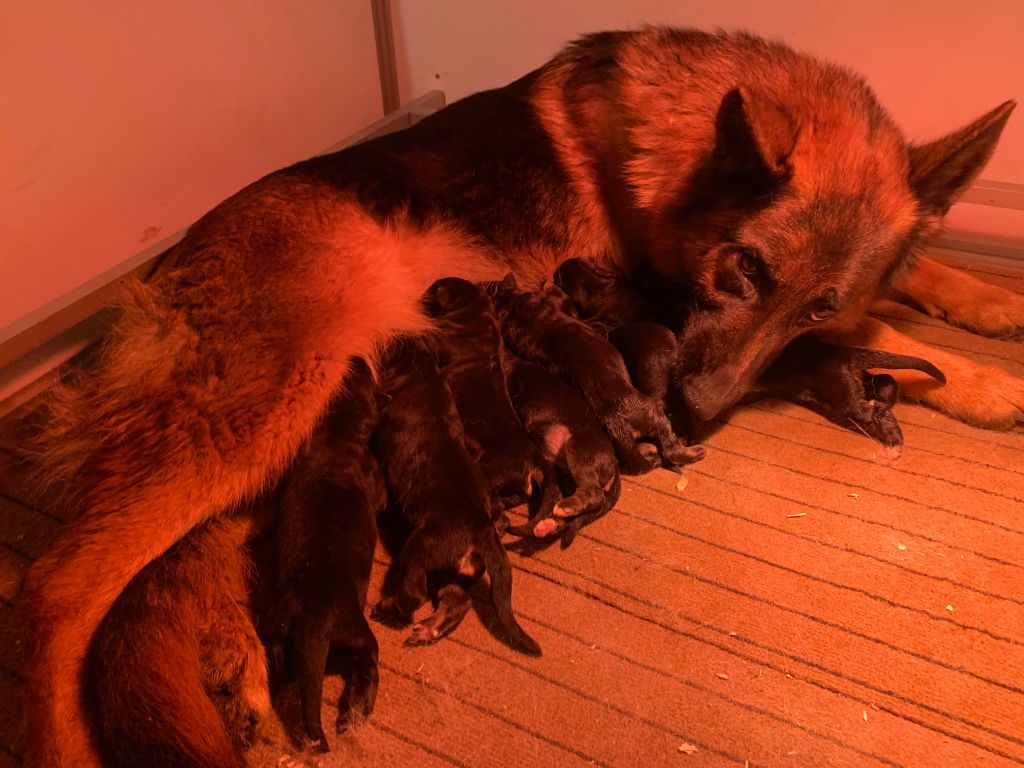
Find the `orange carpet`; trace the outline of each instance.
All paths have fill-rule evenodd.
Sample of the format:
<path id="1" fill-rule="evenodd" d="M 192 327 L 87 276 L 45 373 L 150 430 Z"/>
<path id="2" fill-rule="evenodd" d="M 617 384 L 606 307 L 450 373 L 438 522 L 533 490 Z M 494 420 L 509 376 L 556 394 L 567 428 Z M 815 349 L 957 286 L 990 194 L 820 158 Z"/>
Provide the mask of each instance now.
<path id="1" fill-rule="evenodd" d="M 544 646 L 542 659 L 524 658 L 500 644 L 473 613 L 452 637 L 430 648 L 406 649 L 401 632 L 378 627 L 382 665 L 378 710 L 368 722 L 333 742 L 334 752 L 316 761 L 277 741 L 260 743 L 252 752 L 252 765 L 567 766 L 1024 766 L 1024 434 L 977 431 L 918 406 L 897 406 L 907 445 L 899 461 L 886 461 L 874 444 L 791 405 L 766 401 L 737 412 L 710 441 L 707 459 L 687 471 L 689 486 L 680 493 L 666 471 L 626 480 L 618 509 L 584 531 L 571 549 L 514 558 L 514 604 L 525 627 Z M 33 499 L 23 483 L 15 426 L 0 436 L 0 768 L 19 764 L 23 657 L 13 599 L 26 565 L 43 551 L 59 526 L 58 515 Z M 917 337 L 1024 376 L 1024 344 L 976 338 L 905 309 L 893 309 L 892 322 Z M 989 269 L 984 277 L 1024 292 L 1020 273 Z M 339 683 L 330 681 L 324 721 L 332 724 Z M 381 553 L 373 593 L 384 569 Z"/>

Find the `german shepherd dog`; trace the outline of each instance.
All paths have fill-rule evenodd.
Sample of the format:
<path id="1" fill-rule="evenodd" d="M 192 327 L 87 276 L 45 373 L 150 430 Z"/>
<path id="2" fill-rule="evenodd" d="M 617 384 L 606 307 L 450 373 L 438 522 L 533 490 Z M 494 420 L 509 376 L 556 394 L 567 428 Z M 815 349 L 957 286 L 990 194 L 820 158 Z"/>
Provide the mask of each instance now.
<path id="1" fill-rule="evenodd" d="M 559 537 L 563 549 L 568 548 L 583 525 L 593 522 L 608 512 L 618 500 L 621 490 L 620 470 L 614 447 L 582 397 L 574 388 L 537 364 L 510 357 L 505 366 L 510 395 L 523 424 L 547 460 L 562 470 L 567 482 L 566 495 L 546 514 L 544 509 L 531 510 L 530 519 L 524 524 L 508 529 L 514 535 L 538 539 Z"/>
<path id="2" fill-rule="evenodd" d="M 757 380 L 748 399 L 767 395 L 784 398 L 812 409 L 837 424 L 858 431 L 882 444 L 891 458 L 901 454 L 904 438 L 892 410 L 899 388 L 892 375 L 871 373 L 869 369 L 917 370 L 944 384 L 945 375 L 927 360 L 880 350 L 840 347 L 806 335 L 790 343 Z M 675 298 L 662 292 L 661 300 L 640 302 L 636 282 L 592 267 L 576 258 L 561 264 L 554 277 L 572 301 L 574 313 L 596 329 L 602 329 L 622 357 L 634 385 L 642 393 L 665 405 L 677 433 L 684 434 L 703 428 L 690 420 L 677 390 L 681 362 L 676 333 L 664 324 L 639 318 L 657 317 L 678 304 Z"/>
<path id="3" fill-rule="evenodd" d="M 915 255 L 989 157 L 1014 104 L 1009 101 L 956 132 L 927 145 L 910 146 L 860 77 L 751 35 L 648 28 L 583 37 L 544 66 L 503 88 L 467 97 L 408 130 L 275 172 L 230 197 L 194 224 L 146 283 L 130 286 L 120 301 L 121 312 L 92 368 L 55 394 L 45 462 L 51 481 L 79 491 L 73 503 L 82 515 L 25 577 L 22 603 L 34 632 L 29 678 L 27 765 L 85 768 L 99 763 L 78 693 L 85 649 L 110 606 L 133 576 L 197 525 L 276 480 L 341 388 L 352 356 L 373 357 L 381 342 L 428 326 L 419 302 L 426 287 L 443 276 L 495 281 L 511 271 L 525 288 L 538 285 L 571 255 L 628 272 L 643 265 L 678 283 L 691 297 L 682 335 L 688 405 L 707 420 L 740 397 L 775 356 L 795 337 L 817 330 L 844 345 L 891 349 L 929 358 L 948 375 L 947 385 L 902 378 L 903 391 L 973 423 L 1009 429 L 1024 403 L 1024 381 L 946 354 L 927 353 L 864 314 L 876 298 L 892 290 L 937 315 L 986 333 L 1016 333 L 1024 326 L 1024 298 L 988 287 Z"/>

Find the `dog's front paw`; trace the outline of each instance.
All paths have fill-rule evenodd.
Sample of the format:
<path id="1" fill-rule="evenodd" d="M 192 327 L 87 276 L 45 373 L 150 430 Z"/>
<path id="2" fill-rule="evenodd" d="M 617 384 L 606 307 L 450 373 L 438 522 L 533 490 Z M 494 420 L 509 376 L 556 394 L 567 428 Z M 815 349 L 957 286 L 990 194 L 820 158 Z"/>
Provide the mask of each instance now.
<path id="1" fill-rule="evenodd" d="M 943 367 L 948 379 L 945 386 L 916 375 L 900 382 L 901 393 L 907 398 L 925 403 L 953 417 L 979 427 L 1005 430 L 1024 425 L 1024 380 L 1015 377 L 1000 368 L 979 366 L 963 359 L 955 368 L 947 364 Z"/>
<path id="2" fill-rule="evenodd" d="M 972 290 L 943 295 L 941 302 L 925 302 L 922 308 L 930 315 L 951 324 L 985 336 L 1024 338 L 1024 296 L 997 286 L 979 283 L 972 286 Z"/>

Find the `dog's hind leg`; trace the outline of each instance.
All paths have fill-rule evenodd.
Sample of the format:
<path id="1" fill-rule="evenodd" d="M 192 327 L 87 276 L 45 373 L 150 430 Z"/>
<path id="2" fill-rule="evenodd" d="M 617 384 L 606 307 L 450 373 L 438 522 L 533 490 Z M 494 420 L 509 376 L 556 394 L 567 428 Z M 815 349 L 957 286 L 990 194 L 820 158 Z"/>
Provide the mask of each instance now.
<path id="1" fill-rule="evenodd" d="M 913 268 L 900 280 L 896 287 L 899 300 L 923 311 L 931 316 L 982 335 L 993 336 L 1019 336 L 1024 334 L 1024 295 L 984 282 L 964 271 L 943 265 L 929 258 L 920 257 Z"/>
<path id="2" fill-rule="evenodd" d="M 442 545 L 420 528 L 412 534 L 403 546 L 400 554 L 385 577 L 381 598 L 371 612 L 371 618 L 392 627 L 401 628 L 410 624 L 414 613 L 428 598 L 427 582 L 428 564 L 433 560 L 432 551 Z"/>
<path id="3" fill-rule="evenodd" d="M 374 709 L 379 682 L 378 659 L 379 650 L 377 641 L 360 607 L 358 614 L 351 617 L 344 630 L 346 641 L 335 640 L 345 647 L 346 658 L 344 664 L 345 689 L 339 702 L 336 724 L 336 732 L 342 732 L 357 718 L 368 717 Z"/>
<path id="4" fill-rule="evenodd" d="M 1001 368 L 982 366 L 970 360 L 910 338 L 877 319 L 868 317 L 858 321 L 854 326 L 821 334 L 824 339 L 843 346 L 868 347 L 921 358 L 934 364 L 945 374 L 947 383 L 943 384 L 926 373 L 909 370 L 891 371 L 898 384 L 901 397 L 929 405 L 955 418 L 977 426 L 994 429 L 1009 429 L 1024 423 L 1024 379 L 1017 378 Z"/>

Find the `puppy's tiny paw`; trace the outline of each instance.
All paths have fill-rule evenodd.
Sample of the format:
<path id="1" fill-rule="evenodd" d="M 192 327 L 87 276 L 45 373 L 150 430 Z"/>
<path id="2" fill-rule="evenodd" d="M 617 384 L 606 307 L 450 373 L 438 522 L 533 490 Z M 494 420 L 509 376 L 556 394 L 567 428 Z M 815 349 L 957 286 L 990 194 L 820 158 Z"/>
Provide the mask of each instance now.
<path id="1" fill-rule="evenodd" d="M 537 523 L 533 530 L 533 535 L 538 538 L 543 538 L 551 535 L 557 532 L 559 528 L 558 522 L 550 517 Z M 556 504 L 556 515 L 561 513 Z"/>
<path id="2" fill-rule="evenodd" d="M 428 645 L 435 643 L 440 639 L 440 632 L 435 628 L 427 626 L 421 623 L 418 623 L 413 626 L 409 635 L 404 642 L 405 645 L 410 647 Z"/>
<path id="3" fill-rule="evenodd" d="M 407 616 L 391 601 L 385 598 L 377 603 L 372 610 L 370 614 L 370 618 L 380 623 L 393 628 L 400 629 L 408 626 L 411 622 L 411 618 Z"/>

